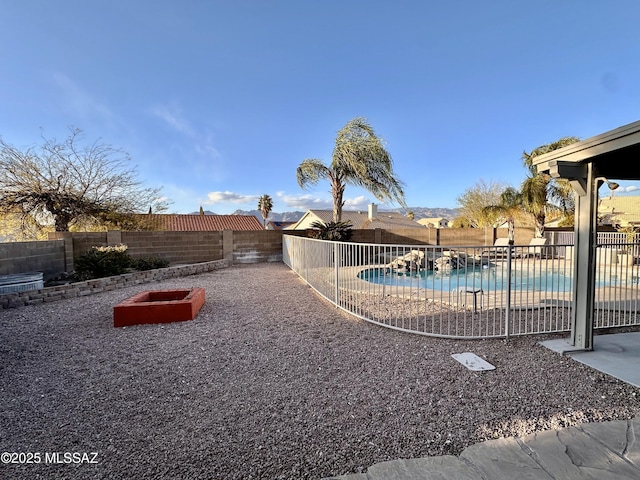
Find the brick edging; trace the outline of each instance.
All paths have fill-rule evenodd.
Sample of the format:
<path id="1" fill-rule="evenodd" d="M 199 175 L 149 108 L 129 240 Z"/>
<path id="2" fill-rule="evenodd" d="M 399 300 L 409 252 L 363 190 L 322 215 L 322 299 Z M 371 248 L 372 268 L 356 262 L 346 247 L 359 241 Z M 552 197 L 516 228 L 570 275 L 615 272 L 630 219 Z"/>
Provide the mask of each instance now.
<path id="1" fill-rule="evenodd" d="M 73 298 L 122 288 L 134 285 L 148 283 L 170 278 L 193 275 L 228 267 L 229 261 L 225 259 L 195 264 L 172 266 L 166 268 L 135 272 L 114 276 L 78 282 L 66 285 L 54 286 L 36 290 L 4 294 L 0 294 L 0 309 L 16 308 L 23 306 L 51 302 L 69 298 Z"/>

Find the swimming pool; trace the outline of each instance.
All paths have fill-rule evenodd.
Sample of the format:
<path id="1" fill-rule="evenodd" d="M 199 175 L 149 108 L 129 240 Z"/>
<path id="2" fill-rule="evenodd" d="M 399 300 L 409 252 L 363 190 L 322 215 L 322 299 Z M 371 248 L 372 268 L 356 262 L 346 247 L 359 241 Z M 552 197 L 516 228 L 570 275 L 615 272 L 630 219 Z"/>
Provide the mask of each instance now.
<path id="1" fill-rule="evenodd" d="M 492 290 L 506 290 L 507 280 L 507 272 L 505 268 L 490 267 L 488 268 L 459 269 L 446 274 L 425 270 L 417 272 L 402 271 L 384 268 L 369 268 L 359 272 L 358 278 L 373 283 L 401 287 L 407 287 L 446 291 L 450 291 L 456 288 Z M 511 272 L 511 289 L 517 290 L 568 292 L 572 290 L 572 277 L 564 270 L 537 270 L 519 269 Z"/>

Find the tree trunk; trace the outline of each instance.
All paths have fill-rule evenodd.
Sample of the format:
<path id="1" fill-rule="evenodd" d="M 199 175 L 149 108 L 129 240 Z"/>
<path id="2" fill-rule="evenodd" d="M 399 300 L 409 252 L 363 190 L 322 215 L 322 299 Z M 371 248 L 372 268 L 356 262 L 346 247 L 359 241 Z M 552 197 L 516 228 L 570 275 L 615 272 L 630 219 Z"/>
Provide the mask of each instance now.
<path id="1" fill-rule="evenodd" d="M 342 208 L 344 205 L 343 196 L 346 185 L 337 180 L 332 182 L 333 208 L 333 222 L 340 222 L 342 215 Z"/>
<path id="2" fill-rule="evenodd" d="M 55 217 L 55 231 L 58 232 L 64 232 L 69 231 L 69 224 L 71 220 L 71 219 L 64 215 L 57 214 Z"/>
<path id="3" fill-rule="evenodd" d="M 340 194 L 334 198 L 333 215 L 333 221 L 336 222 L 340 222 L 341 220 L 342 212 L 342 208 L 344 204 L 343 200 L 342 199 L 342 195 Z"/>
<path id="4" fill-rule="evenodd" d="M 545 226 L 545 215 L 543 214 L 541 215 L 537 215 L 535 218 L 535 237 L 538 238 L 542 238 L 544 234 Z"/>

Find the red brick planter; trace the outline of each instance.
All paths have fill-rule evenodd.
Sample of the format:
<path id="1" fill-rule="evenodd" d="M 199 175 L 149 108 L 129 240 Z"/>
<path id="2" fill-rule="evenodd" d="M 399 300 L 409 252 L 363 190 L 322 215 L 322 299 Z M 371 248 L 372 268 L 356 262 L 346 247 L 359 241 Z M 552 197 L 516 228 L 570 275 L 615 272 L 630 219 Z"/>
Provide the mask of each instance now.
<path id="1" fill-rule="evenodd" d="M 114 306 L 114 327 L 119 327 L 140 324 L 166 323 L 170 322 L 191 320 L 195 318 L 205 301 L 205 292 L 203 288 L 194 288 L 190 290 L 178 290 L 144 291 Z"/>

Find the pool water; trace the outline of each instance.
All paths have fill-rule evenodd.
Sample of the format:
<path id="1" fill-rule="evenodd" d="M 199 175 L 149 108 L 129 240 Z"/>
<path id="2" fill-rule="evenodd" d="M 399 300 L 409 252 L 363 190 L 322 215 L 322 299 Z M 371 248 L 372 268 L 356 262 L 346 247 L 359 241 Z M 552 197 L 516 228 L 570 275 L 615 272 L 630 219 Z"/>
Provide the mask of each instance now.
<path id="1" fill-rule="evenodd" d="M 446 274 L 424 270 L 417 272 L 390 270 L 383 268 L 369 268 L 361 271 L 358 275 L 360 279 L 374 283 L 394 286 L 430 289 L 433 290 L 450 291 L 457 288 L 492 290 L 506 290 L 507 274 L 505 269 L 490 268 L 460 269 Z M 538 271 L 524 270 L 514 270 L 511 276 L 511 289 L 516 290 L 568 292 L 572 290 L 572 278 L 559 270 Z"/>

